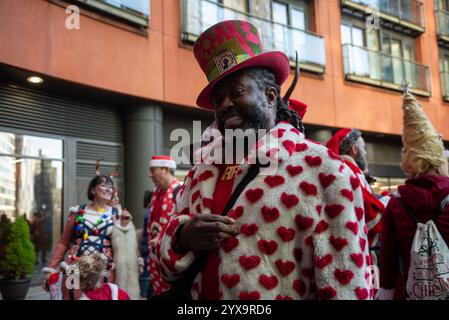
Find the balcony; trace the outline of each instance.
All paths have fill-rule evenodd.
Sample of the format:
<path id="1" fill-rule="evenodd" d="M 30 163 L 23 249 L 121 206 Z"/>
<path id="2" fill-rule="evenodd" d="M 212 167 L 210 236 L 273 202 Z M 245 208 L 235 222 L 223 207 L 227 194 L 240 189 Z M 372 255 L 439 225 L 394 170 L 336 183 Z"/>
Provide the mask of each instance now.
<path id="1" fill-rule="evenodd" d="M 69 2 L 83 5 L 87 7 L 120 19 L 134 25 L 146 28 L 148 27 L 148 20 L 150 13 L 150 0 L 79 0 L 73 0 Z"/>
<path id="2" fill-rule="evenodd" d="M 346 13 L 361 18 L 369 17 L 373 12 L 370 8 L 377 7 L 379 14 L 380 22 L 383 27 L 398 31 L 409 35 L 416 36 L 426 31 L 425 29 L 423 9 L 423 5 L 421 2 L 414 0 L 341 0 L 342 11 Z"/>
<path id="3" fill-rule="evenodd" d="M 403 80 L 410 82 L 411 92 L 417 95 L 428 97 L 431 95 L 430 76 L 429 66 L 423 65 L 384 53 L 349 44 L 345 44 L 343 47 L 344 73 L 347 80 L 363 83 L 393 90 L 402 91 L 401 85 Z"/>
<path id="4" fill-rule="evenodd" d="M 449 12 L 448 12 L 444 10 L 436 10 L 435 13 L 436 16 L 437 34 L 438 41 L 440 46 L 444 47 L 449 48 Z"/>
<path id="5" fill-rule="evenodd" d="M 447 102 L 449 102 L 449 72 L 447 71 L 442 71 L 441 73 L 440 71 L 440 76 L 442 88 L 443 100 Z"/>
<path id="6" fill-rule="evenodd" d="M 295 49 L 299 54 L 300 69 L 319 74 L 323 74 L 325 70 L 325 64 L 326 60 L 324 39 L 320 36 L 307 31 L 302 30 L 261 18 L 226 7 L 219 3 L 206 0 L 182 0 L 181 28 L 182 28 L 181 36 L 183 41 L 190 42 L 194 42 L 203 31 L 214 24 L 224 20 L 231 19 L 245 20 L 257 26 L 260 32 L 265 51 L 271 51 L 275 50 L 282 51 L 288 55 L 292 65 L 294 64 L 295 56 Z"/>

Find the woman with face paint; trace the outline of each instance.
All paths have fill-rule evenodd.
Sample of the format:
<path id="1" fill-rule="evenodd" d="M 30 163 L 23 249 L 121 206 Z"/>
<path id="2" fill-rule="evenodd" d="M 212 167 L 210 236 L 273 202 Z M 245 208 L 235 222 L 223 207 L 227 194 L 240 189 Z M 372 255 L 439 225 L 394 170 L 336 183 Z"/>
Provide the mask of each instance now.
<path id="1" fill-rule="evenodd" d="M 114 283 L 118 280 L 128 279 L 128 283 L 136 283 L 125 288 L 132 299 L 138 299 L 138 268 L 136 236 L 131 214 L 125 209 L 121 210 L 120 206 L 112 206 L 115 189 L 111 177 L 100 173 L 90 181 L 87 191 L 87 197 L 90 203 L 72 207 L 62 235 L 55 247 L 52 257 L 48 266 L 43 269 L 44 277 L 43 288 L 48 291 L 54 277 L 61 271 L 60 266 L 65 265 L 66 274 L 62 282 L 62 299 L 78 300 L 82 293 L 79 287 L 76 270 L 71 275 L 70 266 L 83 256 L 98 253 L 104 256 L 107 260 L 107 267 L 101 282 L 109 282 Z M 65 281 L 70 274 L 73 280 Z"/>

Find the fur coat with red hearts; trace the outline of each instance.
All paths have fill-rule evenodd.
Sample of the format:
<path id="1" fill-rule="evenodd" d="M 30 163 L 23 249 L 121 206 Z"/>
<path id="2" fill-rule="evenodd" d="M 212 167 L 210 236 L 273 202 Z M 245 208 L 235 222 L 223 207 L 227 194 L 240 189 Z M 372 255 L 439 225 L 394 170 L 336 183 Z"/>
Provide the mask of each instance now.
<path id="1" fill-rule="evenodd" d="M 228 215 L 235 219 L 240 231 L 238 235 L 222 242 L 219 252 L 219 263 L 218 272 L 220 299 L 372 299 L 373 292 L 368 284 L 370 259 L 367 242 L 367 229 L 365 225 L 362 192 L 355 176 L 339 157 L 322 145 L 306 139 L 303 134 L 286 122 L 281 122 L 255 145 L 256 154 L 265 154 L 278 165 L 276 172 L 261 173 L 247 185 Z M 176 229 L 198 213 L 211 214 L 210 206 L 218 174 L 216 166 L 202 163 L 194 165 L 177 197 L 178 214 L 172 216 L 159 241 L 157 249 L 164 277 L 171 282 L 179 279 L 198 255 L 192 251 L 181 254 L 174 250 Z M 199 299 L 202 280 L 201 271 L 192 285 L 192 295 L 194 299 Z M 249 166 L 243 164 L 234 184 L 234 188 L 246 174 Z"/>

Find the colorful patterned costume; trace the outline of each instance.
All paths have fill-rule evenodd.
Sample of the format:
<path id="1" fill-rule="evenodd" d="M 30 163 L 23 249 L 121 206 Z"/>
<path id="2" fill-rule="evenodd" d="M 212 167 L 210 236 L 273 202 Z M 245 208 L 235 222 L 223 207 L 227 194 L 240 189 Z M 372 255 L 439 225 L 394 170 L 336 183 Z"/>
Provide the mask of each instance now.
<path id="1" fill-rule="evenodd" d="M 108 260 L 108 274 L 105 274 L 104 281 L 110 282 L 114 283 L 116 279 L 115 275 L 114 254 L 112 247 L 114 233 L 125 237 L 127 244 L 135 240 L 135 232 L 127 232 L 134 229 L 133 223 L 129 223 L 126 228 L 120 226 L 118 219 L 121 212 L 113 207 L 107 207 L 107 210 L 98 212 L 87 208 L 85 204 L 71 208 L 63 233 L 55 247 L 54 252 L 48 267 L 43 269 L 44 273 L 53 273 L 58 272 L 59 265 L 63 261 L 70 266 L 82 255 L 88 255 L 94 252 L 104 253 Z M 64 278 L 62 284 L 63 296 L 64 299 L 69 299 L 69 292 L 65 284 Z M 81 290 L 74 290 L 74 298 L 77 299 L 81 296 Z M 137 267 L 137 255 L 131 253 L 130 256 L 135 258 Z M 123 250 L 127 251 L 126 244 Z"/>

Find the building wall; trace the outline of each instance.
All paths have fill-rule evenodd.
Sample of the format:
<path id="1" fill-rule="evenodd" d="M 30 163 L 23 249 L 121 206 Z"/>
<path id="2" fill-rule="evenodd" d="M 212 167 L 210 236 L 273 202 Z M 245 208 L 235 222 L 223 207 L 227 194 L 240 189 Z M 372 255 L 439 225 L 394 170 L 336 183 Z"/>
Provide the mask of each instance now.
<path id="1" fill-rule="evenodd" d="M 81 29 L 68 31 L 64 26 L 67 15 L 63 7 L 44 0 L 1 0 L 0 5 L 0 62 L 59 78 L 92 86 L 158 101 L 194 108 L 196 96 L 207 83 L 193 56 L 191 47 L 180 42 L 180 0 L 151 0 L 151 19 L 147 37 L 118 27 L 84 15 L 81 18 Z M 315 32 L 325 37 L 326 51 L 326 71 L 323 78 L 303 73 L 293 96 L 309 103 L 309 109 L 305 118 L 305 123 L 336 127 L 357 127 L 363 130 L 391 134 L 401 134 L 401 97 L 400 93 L 370 86 L 348 82 L 344 79 L 340 30 L 340 0 L 314 0 Z M 428 98 L 419 98 L 433 123 L 443 133 L 445 140 L 449 140 L 449 128 L 446 124 L 449 117 L 449 104 L 443 102 L 439 71 L 438 49 L 433 0 L 424 0 L 426 32 L 417 38 L 418 62 L 429 65 L 431 70 L 432 96 Z"/>

